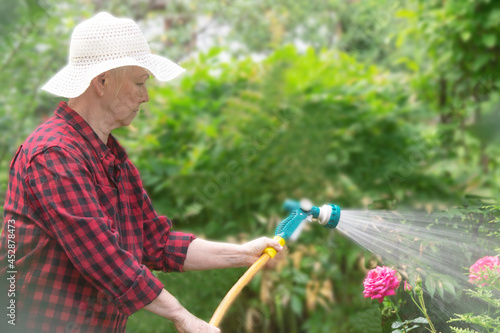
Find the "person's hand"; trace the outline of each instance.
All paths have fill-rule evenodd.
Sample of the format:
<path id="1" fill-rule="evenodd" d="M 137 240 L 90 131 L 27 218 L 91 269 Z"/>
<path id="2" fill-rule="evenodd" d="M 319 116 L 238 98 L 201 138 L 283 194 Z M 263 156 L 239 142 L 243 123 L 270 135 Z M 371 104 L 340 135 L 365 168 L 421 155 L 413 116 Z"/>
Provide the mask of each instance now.
<path id="1" fill-rule="evenodd" d="M 196 317 L 190 313 L 186 309 L 181 317 L 174 321 L 175 327 L 179 333 L 221 333 L 220 329 L 211 325 L 204 321 Z"/>
<path id="2" fill-rule="evenodd" d="M 270 238 L 262 237 L 257 239 L 250 241 L 242 245 L 243 251 L 243 260 L 246 264 L 248 266 L 252 265 L 262 254 L 264 250 L 268 247 L 272 247 L 278 252 L 282 251 L 283 247 L 279 243 L 279 242 Z"/>

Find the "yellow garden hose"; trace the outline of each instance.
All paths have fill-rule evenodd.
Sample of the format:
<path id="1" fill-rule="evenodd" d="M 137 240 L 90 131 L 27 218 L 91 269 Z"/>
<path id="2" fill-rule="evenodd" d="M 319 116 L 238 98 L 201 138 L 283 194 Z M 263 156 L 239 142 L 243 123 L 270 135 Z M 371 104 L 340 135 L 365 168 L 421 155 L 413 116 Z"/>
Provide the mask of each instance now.
<path id="1" fill-rule="evenodd" d="M 214 326 L 218 327 L 228 309 L 244 287 L 248 284 L 261 268 L 272 258 L 276 255 L 277 251 L 271 247 L 267 247 L 264 251 L 260 258 L 251 266 L 229 291 L 221 302 L 216 310 L 213 315 L 209 323 Z M 279 241 L 280 245 L 284 246 L 285 240 L 281 237 L 275 235 L 274 239 Z"/>

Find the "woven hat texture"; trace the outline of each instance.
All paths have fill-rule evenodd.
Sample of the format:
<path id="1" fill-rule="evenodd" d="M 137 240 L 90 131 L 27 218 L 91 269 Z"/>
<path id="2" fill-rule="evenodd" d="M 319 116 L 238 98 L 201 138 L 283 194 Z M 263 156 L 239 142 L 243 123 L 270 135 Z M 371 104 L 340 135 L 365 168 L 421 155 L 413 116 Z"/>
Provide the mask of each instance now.
<path id="1" fill-rule="evenodd" d="M 169 81 L 186 70 L 165 57 L 151 54 L 147 41 L 137 24 L 133 20 L 125 18 L 117 18 L 106 12 L 102 12 L 76 26 L 71 37 L 68 64 L 44 85 L 42 89 L 55 95 L 70 98 L 80 96 L 88 87 L 92 79 L 102 73 L 111 69 L 124 66 L 139 66 L 149 70 L 154 77 L 161 81 Z"/>

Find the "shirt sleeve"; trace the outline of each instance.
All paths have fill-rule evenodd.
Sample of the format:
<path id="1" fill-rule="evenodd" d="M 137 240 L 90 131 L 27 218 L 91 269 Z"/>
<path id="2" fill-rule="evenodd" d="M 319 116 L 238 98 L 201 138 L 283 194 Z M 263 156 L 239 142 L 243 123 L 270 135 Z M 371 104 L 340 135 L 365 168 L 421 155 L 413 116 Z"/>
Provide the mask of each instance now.
<path id="1" fill-rule="evenodd" d="M 125 315 L 130 315 L 153 301 L 161 292 L 163 285 L 145 265 L 140 264 L 134 256 L 120 247 L 118 242 L 119 236 L 118 231 L 110 227 L 114 224 L 105 216 L 100 207 L 96 188 L 92 175 L 78 156 L 59 147 L 51 147 L 35 156 L 28 165 L 26 181 L 31 202 L 40 210 L 44 221 L 75 267 L 94 287 L 108 295 Z"/>
<path id="2" fill-rule="evenodd" d="M 152 205 L 151 200 L 143 188 L 143 206 L 142 208 L 144 220 L 144 234 L 143 263 L 151 269 L 167 272 L 174 271 L 182 272 L 189 244 L 195 239 L 194 235 L 187 233 L 171 231 L 172 223 L 166 216 L 158 216 Z"/>

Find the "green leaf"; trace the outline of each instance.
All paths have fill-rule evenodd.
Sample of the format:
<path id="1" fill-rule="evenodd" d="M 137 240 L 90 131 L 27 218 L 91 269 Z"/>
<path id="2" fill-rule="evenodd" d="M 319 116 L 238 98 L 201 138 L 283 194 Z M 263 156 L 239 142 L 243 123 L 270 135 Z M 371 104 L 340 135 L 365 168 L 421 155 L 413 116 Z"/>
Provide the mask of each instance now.
<path id="1" fill-rule="evenodd" d="M 427 291 L 431 297 L 433 297 L 436 290 L 436 284 L 433 278 L 432 277 L 428 277 L 425 281 L 425 286 L 427 290 Z"/>
<path id="2" fill-rule="evenodd" d="M 485 27 L 489 28 L 492 27 L 498 27 L 496 26 L 500 25 L 500 9 L 493 9 L 489 14 L 488 18 L 486 22 Z"/>
<path id="3" fill-rule="evenodd" d="M 488 54 L 482 54 L 476 57 L 474 62 L 472 65 L 472 70 L 476 72 L 478 72 L 490 59 L 490 55 Z"/>
<path id="4" fill-rule="evenodd" d="M 489 48 L 491 48 L 495 46 L 496 44 L 496 35 L 494 34 L 486 34 L 482 36 L 482 41 L 485 46 Z"/>
<path id="5" fill-rule="evenodd" d="M 427 319 L 424 317 L 418 317 L 414 319 L 409 321 L 410 322 L 412 323 L 427 324 L 429 323 Z"/>
<path id="6" fill-rule="evenodd" d="M 470 31 L 465 31 L 461 32 L 460 36 L 463 41 L 466 42 L 470 39 L 472 35 Z"/>
<path id="7" fill-rule="evenodd" d="M 412 19 L 417 17 L 417 13 L 414 11 L 406 9 L 401 9 L 396 12 L 395 17 L 400 18 L 405 18 Z"/>
<path id="8" fill-rule="evenodd" d="M 394 322 L 391 326 L 391 328 L 395 329 L 400 327 L 405 323 L 398 321 Z"/>
<path id="9" fill-rule="evenodd" d="M 438 281 L 437 284 L 437 290 L 440 297 L 443 298 L 444 296 L 444 291 L 443 286 L 441 281 Z"/>
<path id="10" fill-rule="evenodd" d="M 393 330 L 391 333 L 403 332 L 399 328 L 403 328 L 405 332 L 408 332 L 412 330 L 420 327 L 420 325 L 415 325 L 411 327 L 408 327 L 408 324 L 428 324 L 428 322 L 426 318 L 422 317 L 421 317 L 416 318 L 411 320 L 407 320 L 403 322 L 397 321 L 392 324 L 391 327 Z"/>
<path id="11" fill-rule="evenodd" d="M 455 288 L 452 282 L 445 280 L 442 281 L 444 290 L 445 290 L 452 294 L 455 294 Z"/>
<path id="12" fill-rule="evenodd" d="M 294 313 L 298 315 L 300 315 L 302 314 L 303 304 L 301 300 L 298 296 L 294 295 L 292 295 L 291 300 L 291 308 Z"/>

